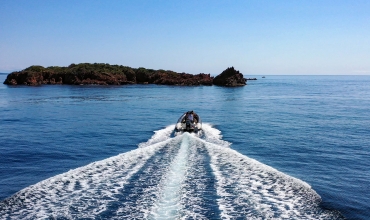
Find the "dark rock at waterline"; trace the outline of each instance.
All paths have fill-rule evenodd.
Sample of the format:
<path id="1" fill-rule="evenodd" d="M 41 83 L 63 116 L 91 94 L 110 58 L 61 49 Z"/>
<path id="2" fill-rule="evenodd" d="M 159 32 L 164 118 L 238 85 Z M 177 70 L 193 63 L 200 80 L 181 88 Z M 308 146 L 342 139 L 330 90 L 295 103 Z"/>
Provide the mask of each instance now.
<path id="1" fill-rule="evenodd" d="M 137 83 L 169 85 L 178 85 L 189 86 L 208 85 L 212 85 L 213 76 L 212 78 L 210 74 L 206 74 L 202 73 L 195 75 L 190 74 L 186 73 L 177 73 L 172 71 L 144 69 L 145 68 L 139 68 L 136 72 L 136 77 Z"/>
<path id="2" fill-rule="evenodd" d="M 223 86 L 233 87 L 242 86 L 246 85 L 246 81 L 247 81 L 243 76 L 243 74 L 238 71 L 233 68 L 235 67 L 229 67 L 220 74 L 213 79 L 213 83 L 214 85 Z"/>

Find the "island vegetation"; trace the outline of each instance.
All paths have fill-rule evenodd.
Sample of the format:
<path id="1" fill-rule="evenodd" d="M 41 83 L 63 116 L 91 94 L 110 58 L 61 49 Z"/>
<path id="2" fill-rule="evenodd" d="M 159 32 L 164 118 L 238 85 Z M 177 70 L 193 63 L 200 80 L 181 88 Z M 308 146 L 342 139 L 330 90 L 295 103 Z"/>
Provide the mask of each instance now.
<path id="1" fill-rule="evenodd" d="M 117 65 L 113 65 L 102 63 L 81 63 L 79 64 L 72 64 L 67 67 L 52 66 L 46 67 L 35 65 L 29 67 L 23 70 L 10 73 L 4 82 L 4 84 L 11 85 L 31 85 L 54 84 L 83 85 L 116 85 L 139 84 L 181 85 L 186 86 L 190 86 L 205 85 L 210 86 L 214 84 L 222 86 L 241 86 L 246 85 L 246 80 L 240 72 L 235 70 L 233 67 L 228 68 L 219 75 L 215 77 L 202 73 L 194 75 L 187 73 L 179 73 L 169 70 L 157 70 L 142 68 L 132 68 L 127 66 Z"/>

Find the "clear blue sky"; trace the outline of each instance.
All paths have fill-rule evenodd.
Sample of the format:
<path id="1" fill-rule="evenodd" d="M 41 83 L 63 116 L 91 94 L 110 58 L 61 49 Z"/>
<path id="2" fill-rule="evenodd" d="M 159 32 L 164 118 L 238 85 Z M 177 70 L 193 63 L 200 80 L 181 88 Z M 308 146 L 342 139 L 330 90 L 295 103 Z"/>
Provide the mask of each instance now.
<path id="1" fill-rule="evenodd" d="M 351 75 L 370 74 L 370 0 L 283 0 L 279 1 L 249 0 L 198 1 L 120 0 L 99 1 L 87 0 L 0 0 L 0 73 L 23 69 L 31 65 L 54 66 L 67 66 L 72 63 L 91 62 L 116 64 L 134 67 L 173 70 L 178 72 L 218 74 L 228 67 L 233 66 L 245 75 L 294 74 L 344 74 Z"/>

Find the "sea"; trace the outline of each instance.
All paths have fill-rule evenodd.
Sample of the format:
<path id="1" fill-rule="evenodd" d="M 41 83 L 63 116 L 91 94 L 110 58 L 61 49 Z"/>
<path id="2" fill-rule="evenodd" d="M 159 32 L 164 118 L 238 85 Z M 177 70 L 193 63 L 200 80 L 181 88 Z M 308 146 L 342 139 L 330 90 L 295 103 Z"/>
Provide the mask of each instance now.
<path id="1" fill-rule="evenodd" d="M 0 86 L 0 219 L 370 219 L 370 76 L 318 76 L 268 75 L 264 77 L 256 75 L 257 80 L 251 80 L 243 87 L 140 85 L 107 86 L 85 85 Z M 192 109 L 201 117 L 203 130 L 198 133 L 174 132 L 176 122 L 183 113 Z M 7 74 L 0 74 L 0 82 L 4 81 Z"/>

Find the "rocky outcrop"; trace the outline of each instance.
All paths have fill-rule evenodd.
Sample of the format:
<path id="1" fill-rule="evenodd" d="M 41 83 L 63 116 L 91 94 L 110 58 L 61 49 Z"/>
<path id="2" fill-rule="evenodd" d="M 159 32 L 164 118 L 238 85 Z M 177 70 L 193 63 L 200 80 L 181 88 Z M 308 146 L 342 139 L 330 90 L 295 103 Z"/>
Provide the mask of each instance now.
<path id="1" fill-rule="evenodd" d="M 214 85 L 223 86 L 233 87 L 242 86 L 246 85 L 246 81 L 247 81 L 243 76 L 243 74 L 238 71 L 233 68 L 235 67 L 229 67 L 220 74 L 213 79 L 213 83 Z"/>
<path id="2" fill-rule="evenodd" d="M 202 85 L 237 86 L 242 86 L 246 85 L 246 80 L 243 75 L 234 69 L 234 67 L 228 68 L 219 75 L 214 78 L 207 74 L 202 73 L 195 75 L 184 73 L 179 73 L 168 70 L 157 70 L 142 68 L 133 68 L 125 66 L 94 63 L 95 64 L 83 63 L 79 64 L 72 64 L 67 67 L 56 67 L 54 66 L 45 68 L 41 66 L 32 66 L 20 71 L 9 74 L 3 84 L 14 85 L 31 85 L 54 84 L 83 85 L 88 85 L 92 84 L 101 85 L 114 85 L 137 84 L 152 84 L 171 85 L 194 86 Z"/>
<path id="3" fill-rule="evenodd" d="M 200 85 L 212 85 L 213 76 L 212 78 L 209 74 L 205 74 L 201 73 L 196 75 L 185 73 L 177 73 L 172 71 L 158 70 L 157 71 L 149 69 L 139 68 L 136 72 L 137 83 L 146 84 L 150 84 L 173 85 L 195 86 Z"/>
<path id="4" fill-rule="evenodd" d="M 195 75 L 184 73 L 178 73 L 167 70 L 156 70 L 141 68 L 136 69 L 130 67 L 105 64 L 92 64 L 85 63 L 81 64 L 72 64 L 67 67 L 51 67 L 45 68 L 41 66 L 32 66 L 21 71 L 9 74 L 3 84 L 14 85 L 31 85 L 54 84 L 85 85 L 89 84 L 104 85 L 144 84 L 180 85 L 184 85 L 188 86 L 195 85 L 212 85 L 213 78 L 208 74 L 202 74 Z"/>

